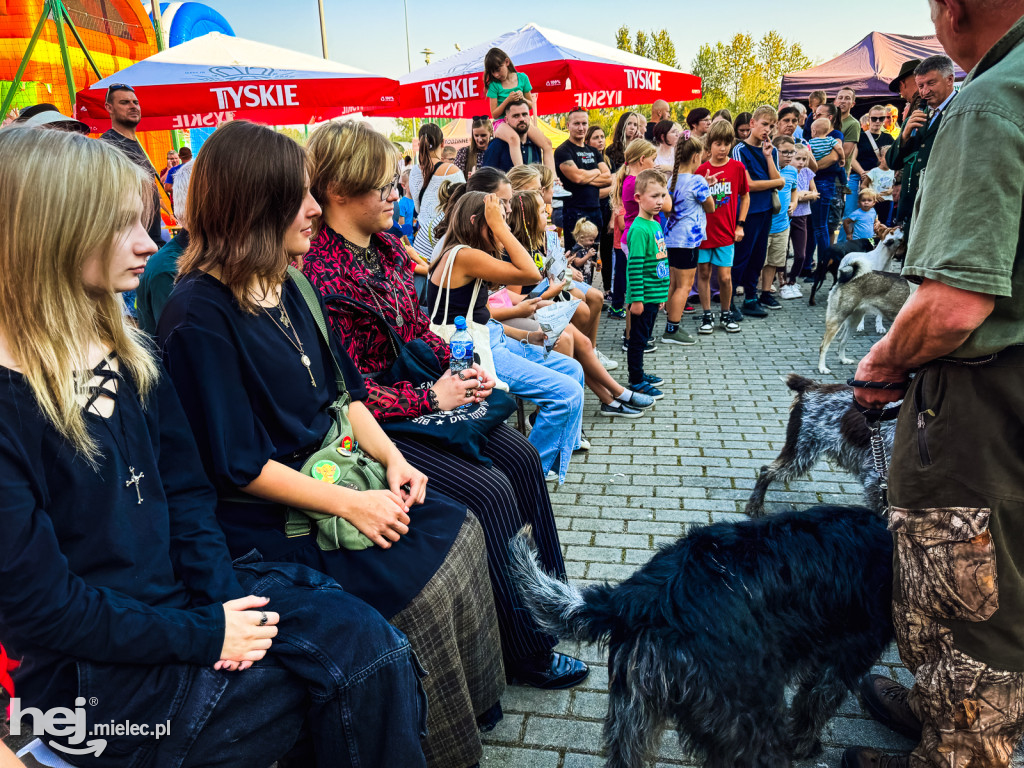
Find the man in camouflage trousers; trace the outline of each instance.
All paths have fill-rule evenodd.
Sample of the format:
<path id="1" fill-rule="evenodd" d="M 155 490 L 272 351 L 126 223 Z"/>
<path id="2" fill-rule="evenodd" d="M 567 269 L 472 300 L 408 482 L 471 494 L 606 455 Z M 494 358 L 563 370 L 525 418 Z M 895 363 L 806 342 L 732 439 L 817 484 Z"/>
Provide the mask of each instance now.
<path id="1" fill-rule="evenodd" d="M 851 748 L 843 755 L 843 768 L 1006 768 L 1024 729 L 1024 238 L 1024 0 L 929 0 L 938 40 L 969 76 L 944 113 L 916 204 L 903 275 L 920 285 L 885 336 L 860 363 L 855 378 L 862 382 L 901 382 L 917 371 L 900 408 L 890 472 L 890 526 L 896 540 L 893 618 L 901 657 L 917 679 L 911 691 L 884 677 L 872 676 L 861 684 L 865 705 L 877 720 L 920 741 L 910 756 L 885 755 L 873 749 Z M 854 394 L 862 405 L 876 409 L 901 398 L 902 392 L 859 387 Z"/>

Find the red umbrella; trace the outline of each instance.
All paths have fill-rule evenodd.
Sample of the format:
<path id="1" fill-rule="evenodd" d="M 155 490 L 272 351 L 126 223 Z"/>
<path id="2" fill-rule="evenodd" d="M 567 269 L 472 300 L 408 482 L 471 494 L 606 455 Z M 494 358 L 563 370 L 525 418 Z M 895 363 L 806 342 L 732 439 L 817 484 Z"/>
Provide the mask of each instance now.
<path id="1" fill-rule="evenodd" d="M 506 52 L 517 70 L 529 76 L 537 98 L 539 114 L 563 113 L 575 108 L 591 109 L 649 103 L 655 100 L 686 101 L 701 98 L 700 78 L 652 60 L 531 23 L 519 30 L 461 52 L 402 77 L 398 109 L 387 106 L 373 110 L 373 114 L 406 117 L 446 117 L 457 118 L 491 114 L 484 84 L 483 59 L 489 48 L 496 47 Z"/>
<path id="2" fill-rule="evenodd" d="M 163 51 L 96 83 L 77 94 L 76 116 L 98 132 L 110 126 L 104 103 L 109 84 L 132 85 L 138 96 L 143 112 L 142 130 L 183 129 L 217 125 L 225 120 L 244 118 L 272 124 L 301 124 L 322 121 L 348 113 L 397 103 L 398 82 L 325 59 L 214 32 Z"/>

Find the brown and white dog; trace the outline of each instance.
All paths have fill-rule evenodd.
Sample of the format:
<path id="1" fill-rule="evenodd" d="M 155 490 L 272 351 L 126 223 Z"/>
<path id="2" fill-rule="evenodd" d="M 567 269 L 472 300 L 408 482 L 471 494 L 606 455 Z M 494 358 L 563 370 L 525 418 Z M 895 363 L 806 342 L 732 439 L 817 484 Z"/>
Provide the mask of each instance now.
<path id="1" fill-rule="evenodd" d="M 882 512 L 879 490 L 880 479 L 872 464 L 869 432 L 865 418 L 853 407 L 852 388 L 844 384 L 819 382 L 791 373 L 785 383 L 795 394 L 790 410 L 785 446 L 771 465 L 762 467 L 758 480 L 745 508 L 746 515 L 758 518 L 765 513 L 764 506 L 767 489 L 774 482 L 787 482 L 805 475 L 821 458 L 825 458 L 855 476 L 863 486 L 866 507 Z M 881 426 L 887 456 L 891 455 L 895 421 L 888 421 Z"/>

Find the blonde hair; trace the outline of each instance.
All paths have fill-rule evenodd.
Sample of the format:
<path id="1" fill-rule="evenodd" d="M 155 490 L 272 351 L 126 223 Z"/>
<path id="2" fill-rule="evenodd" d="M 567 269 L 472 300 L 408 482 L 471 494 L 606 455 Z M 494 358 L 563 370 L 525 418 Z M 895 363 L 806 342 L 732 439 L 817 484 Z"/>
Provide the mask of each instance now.
<path id="1" fill-rule="evenodd" d="M 546 230 L 540 223 L 540 213 L 545 204 L 537 191 L 530 190 L 517 192 L 513 195 L 508 221 L 509 227 L 513 235 L 526 249 L 532 253 L 544 247 L 546 240 Z"/>
<path id="2" fill-rule="evenodd" d="M 776 109 L 769 105 L 763 105 L 756 108 L 751 115 L 750 122 L 760 119 L 767 116 L 772 122 L 777 122 L 778 118 L 778 113 Z"/>
<path id="3" fill-rule="evenodd" d="M 546 190 L 554 186 L 557 174 L 548 167 L 544 165 L 536 165 L 540 174 L 540 178 L 541 190 Z"/>
<path id="4" fill-rule="evenodd" d="M 6 224 L 0 243 L 0 331 L 32 391 L 36 404 L 53 427 L 93 465 L 99 450 L 90 433 L 79 398 L 86 393 L 89 345 L 98 343 L 113 349 L 123 370 L 130 373 L 143 403 L 158 379 L 158 370 L 143 332 L 125 322 L 122 299 L 111 290 L 89 293 L 80 278 L 85 264 L 95 254 L 100 254 L 104 275 L 116 243 L 140 216 L 148 217 L 153 181 L 116 148 L 76 133 L 10 127 L 0 133 L 0 217 Z"/>
<path id="5" fill-rule="evenodd" d="M 538 185 L 542 187 L 541 178 L 541 173 L 536 165 L 528 164 L 516 166 L 507 172 L 508 180 L 514 191 L 521 191 L 532 182 L 536 181 Z"/>
<path id="6" fill-rule="evenodd" d="M 624 152 L 624 162 L 617 172 L 614 181 L 612 200 L 612 208 L 616 209 L 622 207 L 622 186 L 627 174 L 630 164 L 636 163 L 645 158 L 652 158 L 657 156 L 657 148 L 650 142 L 644 139 L 637 138 L 630 142 Z"/>
<path id="7" fill-rule="evenodd" d="M 392 181 L 398 170 L 399 155 L 391 142 L 368 123 L 356 121 L 326 122 L 314 130 L 309 138 L 306 148 L 310 190 L 319 205 L 325 210 L 331 193 L 345 197 L 358 197 L 374 189 L 380 188 Z"/>
<path id="8" fill-rule="evenodd" d="M 664 173 L 658 169 L 646 169 L 636 176 L 635 193 L 641 195 L 646 191 L 647 187 L 653 184 L 662 186 L 666 186 L 666 179 Z"/>
<path id="9" fill-rule="evenodd" d="M 832 121 L 827 118 L 816 118 L 811 124 L 812 137 L 818 138 L 815 136 L 815 132 L 825 132 L 821 135 L 827 136 L 830 132 L 832 128 Z"/>
<path id="10" fill-rule="evenodd" d="M 584 237 L 592 237 L 596 239 L 599 235 L 599 231 L 597 226 L 587 219 L 581 217 L 577 222 L 572 232 L 574 239 L 579 240 Z"/>

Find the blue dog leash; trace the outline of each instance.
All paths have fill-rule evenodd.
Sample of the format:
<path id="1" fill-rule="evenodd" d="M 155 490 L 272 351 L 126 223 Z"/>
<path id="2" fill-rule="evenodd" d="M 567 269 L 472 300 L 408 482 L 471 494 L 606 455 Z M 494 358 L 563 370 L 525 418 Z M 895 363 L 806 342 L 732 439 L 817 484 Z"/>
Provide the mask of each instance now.
<path id="1" fill-rule="evenodd" d="M 888 464 L 881 429 L 882 422 L 894 420 L 899 416 L 900 405 L 877 409 L 863 407 L 854 397 L 854 406 L 865 418 L 869 431 L 872 460 L 874 467 L 880 478 L 879 490 L 883 509 L 888 510 Z M 900 382 L 878 382 L 857 380 L 851 377 L 846 384 L 856 388 L 878 389 L 896 391 L 905 391 L 909 386 L 909 380 Z"/>

